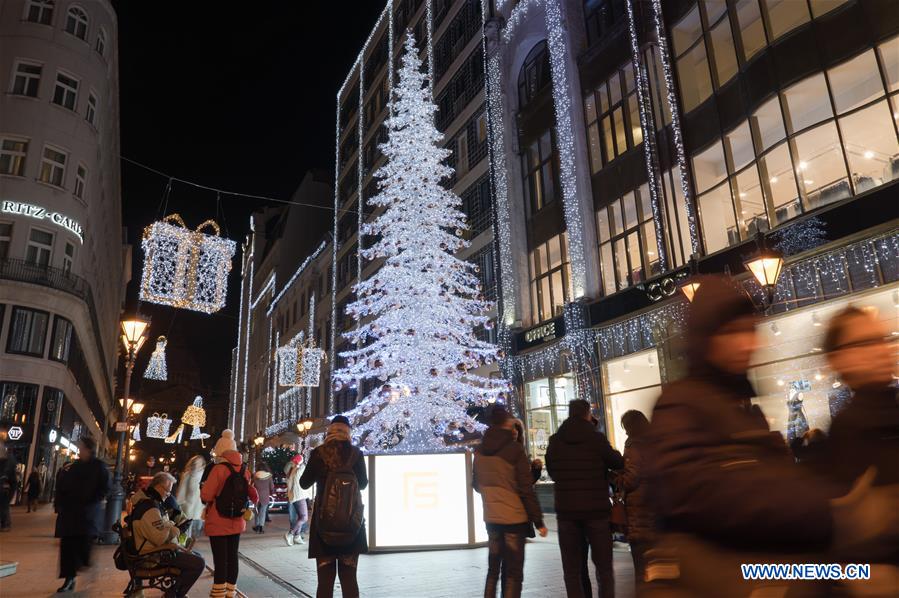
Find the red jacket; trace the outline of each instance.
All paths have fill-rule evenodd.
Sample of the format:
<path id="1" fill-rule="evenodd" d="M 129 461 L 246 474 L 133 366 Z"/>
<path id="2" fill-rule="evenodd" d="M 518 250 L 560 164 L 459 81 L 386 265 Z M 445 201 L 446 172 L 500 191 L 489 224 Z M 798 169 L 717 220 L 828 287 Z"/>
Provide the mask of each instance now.
<path id="1" fill-rule="evenodd" d="M 231 475 L 231 470 L 222 463 L 216 465 L 211 469 L 208 477 L 201 489 L 201 500 L 207 505 L 205 521 L 205 529 L 207 536 L 221 536 L 239 534 L 245 530 L 246 523 L 243 517 L 227 518 L 218 514 L 215 505 L 215 499 L 221 491 L 225 481 Z M 240 468 L 242 461 L 241 455 L 236 451 L 226 451 L 222 456 L 236 469 Z M 258 502 L 258 494 L 251 481 L 250 470 L 246 469 L 245 474 L 248 485 L 249 500 L 254 503 Z"/>

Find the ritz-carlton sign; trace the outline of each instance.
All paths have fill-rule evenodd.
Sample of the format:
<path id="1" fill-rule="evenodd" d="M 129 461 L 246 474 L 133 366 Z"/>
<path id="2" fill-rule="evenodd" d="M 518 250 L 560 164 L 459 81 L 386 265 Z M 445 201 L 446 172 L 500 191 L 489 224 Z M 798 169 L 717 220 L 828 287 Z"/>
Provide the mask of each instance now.
<path id="1" fill-rule="evenodd" d="M 49 211 L 45 208 L 31 204 L 8 200 L 3 200 L 0 204 L 0 213 L 16 214 L 42 220 L 49 220 L 59 226 L 68 230 L 77 236 L 79 240 L 83 243 L 83 229 L 80 223 L 70 217 L 58 212 Z"/>

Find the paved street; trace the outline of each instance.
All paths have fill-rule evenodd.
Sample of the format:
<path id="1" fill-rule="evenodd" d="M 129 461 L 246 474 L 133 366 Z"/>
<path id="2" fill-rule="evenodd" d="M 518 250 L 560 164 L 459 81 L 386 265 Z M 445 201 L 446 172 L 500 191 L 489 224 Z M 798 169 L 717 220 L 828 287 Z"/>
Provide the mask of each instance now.
<path id="1" fill-rule="evenodd" d="M 468 550 L 366 555 L 360 560 L 359 577 L 361 595 L 367 598 L 463 598 L 480 596 L 486 568 L 486 548 Z M 287 523 L 287 515 L 275 513 L 265 535 L 246 533 L 241 540 L 241 571 L 238 587 L 245 595 L 253 597 L 315 596 L 315 563 L 307 558 L 307 545 L 287 547 L 283 538 Z M 19 561 L 18 573 L 0 580 L 0 596 L 21 598 L 53 595 L 60 582 L 57 578 L 58 540 L 53 537 L 54 518 L 51 507 L 45 505 L 37 514 L 27 514 L 21 506 L 12 509 L 13 531 L 0 536 L 0 560 Z M 537 539 L 529 543 L 526 550 L 524 597 L 552 597 L 564 595 L 554 520 L 549 518 L 550 535 L 545 539 Z M 94 566 L 78 578 L 78 591 L 69 595 L 75 598 L 120 596 L 127 582 L 127 573 L 116 570 L 112 562 L 113 547 L 96 546 L 94 553 Z M 626 551 L 615 551 L 617 598 L 633 598 L 633 577 L 630 556 Z M 212 580 L 208 572 L 202 576 L 191 593 L 194 597 L 208 595 Z M 211 553 L 204 539 L 196 545 L 211 566 Z M 158 592 L 147 591 L 146 596 L 158 596 Z"/>

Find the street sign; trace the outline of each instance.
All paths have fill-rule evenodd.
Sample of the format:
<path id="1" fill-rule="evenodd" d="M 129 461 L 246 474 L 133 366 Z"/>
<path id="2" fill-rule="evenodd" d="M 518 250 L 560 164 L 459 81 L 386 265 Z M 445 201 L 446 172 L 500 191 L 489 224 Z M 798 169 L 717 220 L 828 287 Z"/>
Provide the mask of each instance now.
<path id="1" fill-rule="evenodd" d="M 129 426 L 127 422 L 116 422 L 115 427 L 115 431 L 118 432 L 127 432 L 129 428 Z"/>
<path id="2" fill-rule="evenodd" d="M 8 429 L 8 436 L 11 440 L 16 441 L 20 439 L 23 435 L 23 431 L 21 427 L 17 426 L 14 426 Z"/>

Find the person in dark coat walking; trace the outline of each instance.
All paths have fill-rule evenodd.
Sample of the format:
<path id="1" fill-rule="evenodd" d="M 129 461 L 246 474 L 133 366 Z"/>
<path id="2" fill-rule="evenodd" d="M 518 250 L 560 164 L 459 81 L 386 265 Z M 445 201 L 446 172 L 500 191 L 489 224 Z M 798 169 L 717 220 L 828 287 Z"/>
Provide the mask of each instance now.
<path id="1" fill-rule="evenodd" d="M 56 592 L 65 592 L 74 591 L 75 579 L 79 569 L 90 566 L 91 548 L 100 531 L 101 503 L 109 491 L 110 483 L 106 464 L 94 457 L 96 445 L 91 437 L 82 436 L 78 441 L 79 459 L 66 465 L 58 479 L 54 505 L 57 515 L 55 535 L 60 538 L 60 576 L 65 582 Z"/>
<path id="2" fill-rule="evenodd" d="M 667 564 L 667 571 L 677 570 L 675 579 L 653 581 L 654 589 L 666 584 L 692 596 L 748 596 L 771 581 L 753 582 L 741 578 L 740 562 L 810 562 L 811 555 L 830 549 L 829 562 L 865 562 L 873 548 L 899 532 L 899 520 L 891 503 L 897 496 L 870 489 L 870 480 L 861 480 L 849 495 L 832 501 L 833 487 L 802 470 L 792 459 L 781 436 L 772 435 L 763 416 L 751 407 L 750 398 L 756 395 L 746 376 L 757 341 L 755 307 L 746 293 L 724 278 L 704 277 L 691 305 L 686 328 L 689 366 L 686 378 L 666 386 L 654 408 L 647 446 L 651 447 L 648 482 L 664 532 L 655 551 Z M 787 591 L 793 584 L 784 580 L 779 590 Z M 646 568 L 656 570 L 652 559 Z"/>
<path id="3" fill-rule="evenodd" d="M 11 530 L 10 502 L 17 485 L 16 468 L 17 463 L 13 454 L 9 452 L 3 440 L 0 440 L 0 532 L 7 532 Z"/>
<path id="4" fill-rule="evenodd" d="M 640 410 L 629 410 L 622 415 L 621 424 L 627 435 L 623 454 L 625 466 L 617 481 L 618 487 L 624 496 L 627 518 L 627 537 L 634 565 L 635 587 L 640 588 L 645 577 L 645 553 L 651 546 L 655 536 L 654 515 L 650 502 L 645 481 L 646 459 L 649 448 L 646 443 L 649 421 Z"/>
<path id="5" fill-rule="evenodd" d="M 522 444 L 517 441 L 516 420 L 511 418 L 504 407 L 494 407 L 491 413 L 491 423 L 474 455 L 472 485 L 481 496 L 483 503 L 483 516 L 487 527 L 489 555 L 484 597 L 494 598 L 501 573 L 503 598 L 518 598 L 522 593 L 525 538 L 534 536 L 534 526 L 538 528 L 541 537 L 545 537 L 547 532 L 533 487 L 533 481 L 529 463 Z"/>
<path id="6" fill-rule="evenodd" d="M 566 590 L 569 598 L 587 598 L 592 596 L 592 588 L 588 573 L 588 549 L 596 570 L 602 598 L 612 598 L 614 594 L 614 579 L 612 565 L 612 538 L 610 526 L 609 470 L 619 470 L 625 465 L 621 454 L 611 446 L 606 436 L 596 429 L 589 404 L 586 400 L 578 399 L 569 402 L 569 416 L 550 438 L 545 457 L 547 472 L 554 482 L 554 500 L 558 523 L 559 542 Z"/>
<path id="7" fill-rule="evenodd" d="M 360 491 L 368 486 L 367 474 L 361 450 L 352 445 L 350 421 L 344 416 L 338 415 L 331 420 L 324 443 L 312 451 L 307 465 L 300 479 L 301 488 L 307 489 L 316 483 L 315 513 L 321 513 L 320 504 L 325 493 L 325 483 L 329 473 L 341 469 L 351 468 L 355 474 Z M 343 596 L 347 598 L 359 597 L 359 590 L 356 576 L 359 555 L 369 552 L 364 523 L 360 528 L 354 541 L 348 545 L 337 547 L 328 545 L 318 534 L 317 525 L 318 516 L 314 516 L 310 528 L 308 557 L 316 559 L 318 584 L 316 598 L 332 598 L 335 578 L 339 575 Z"/>
<path id="8" fill-rule="evenodd" d="M 36 468 L 31 470 L 26 486 L 27 512 L 36 511 L 38 506 L 38 501 L 41 490 L 41 483 L 40 476 Z"/>

